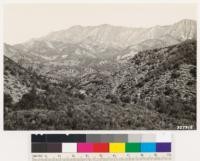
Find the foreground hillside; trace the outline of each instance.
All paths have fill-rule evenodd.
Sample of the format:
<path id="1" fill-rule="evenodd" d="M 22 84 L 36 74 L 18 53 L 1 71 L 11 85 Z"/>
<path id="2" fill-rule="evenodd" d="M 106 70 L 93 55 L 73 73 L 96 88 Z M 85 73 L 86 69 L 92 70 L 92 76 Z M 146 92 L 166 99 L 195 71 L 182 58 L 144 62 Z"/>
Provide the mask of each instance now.
<path id="1" fill-rule="evenodd" d="M 12 74 L 9 72 L 15 69 L 18 65 L 6 58 L 4 62 L 9 63 L 9 68 L 5 66 L 4 74 L 8 73 L 4 82 L 4 104 L 5 108 L 4 119 L 4 128 L 8 130 L 34 130 L 61 129 L 59 130 L 74 129 L 167 129 L 177 129 L 177 126 L 192 126 L 196 129 L 196 41 L 186 41 L 180 44 L 168 47 L 157 49 L 142 51 L 130 59 L 125 62 L 117 64 L 111 64 L 108 73 L 106 69 L 98 71 L 82 76 L 81 79 L 75 77 L 61 81 L 53 82 L 43 78 L 37 74 L 32 70 L 28 71 L 30 76 L 34 75 L 35 81 L 30 77 L 26 77 L 27 72 L 21 73 L 21 76 L 16 75 L 17 71 Z M 11 82 L 19 82 L 19 86 L 8 89 Z M 26 81 L 30 79 L 31 85 L 22 82 L 24 77 Z M 17 100 L 13 101 L 20 92 L 20 95 Z M 25 88 L 24 92 L 20 91 Z M 12 90 L 15 93 L 13 96 Z"/>
<path id="2" fill-rule="evenodd" d="M 12 99 L 12 102 L 10 103 L 15 103 L 19 101 L 22 97 L 24 94 L 29 93 L 33 86 L 35 87 L 38 92 L 40 89 L 40 88 L 44 87 L 46 83 L 43 77 L 38 76 L 33 70 L 30 66 L 27 70 L 19 65 L 9 58 L 5 56 L 4 57 L 4 94 L 8 96 L 10 95 Z"/>
<path id="3" fill-rule="evenodd" d="M 124 69 L 123 80 L 118 86 L 116 93 L 119 97 L 124 98 L 124 97 L 130 99 L 130 102 L 136 102 L 141 101 L 150 109 L 152 109 L 169 116 L 177 119 L 190 120 L 195 120 L 196 116 L 196 43 L 193 41 L 186 41 L 186 42 L 173 46 L 165 48 L 152 50 L 141 52 L 131 59 L 129 61 L 126 68 Z"/>

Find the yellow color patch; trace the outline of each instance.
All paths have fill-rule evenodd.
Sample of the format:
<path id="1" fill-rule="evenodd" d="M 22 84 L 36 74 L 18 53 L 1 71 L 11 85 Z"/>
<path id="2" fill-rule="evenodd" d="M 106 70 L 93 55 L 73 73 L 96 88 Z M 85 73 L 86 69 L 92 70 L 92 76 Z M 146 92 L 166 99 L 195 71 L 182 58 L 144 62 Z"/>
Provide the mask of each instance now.
<path id="1" fill-rule="evenodd" d="M 109 152 L 114 153 L 124 153 L 125 151 L 125 143 L 109 143 Z"/>

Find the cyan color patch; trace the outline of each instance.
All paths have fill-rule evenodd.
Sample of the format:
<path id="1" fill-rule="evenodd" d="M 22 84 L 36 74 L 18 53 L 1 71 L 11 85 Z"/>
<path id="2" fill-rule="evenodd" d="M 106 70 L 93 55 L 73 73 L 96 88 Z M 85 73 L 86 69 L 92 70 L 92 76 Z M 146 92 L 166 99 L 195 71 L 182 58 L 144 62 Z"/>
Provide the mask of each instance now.
<path id="1" fill-rule="evenodd" d="M 141 143 L 141 152 L 156 152 L 156 143 Z"/>

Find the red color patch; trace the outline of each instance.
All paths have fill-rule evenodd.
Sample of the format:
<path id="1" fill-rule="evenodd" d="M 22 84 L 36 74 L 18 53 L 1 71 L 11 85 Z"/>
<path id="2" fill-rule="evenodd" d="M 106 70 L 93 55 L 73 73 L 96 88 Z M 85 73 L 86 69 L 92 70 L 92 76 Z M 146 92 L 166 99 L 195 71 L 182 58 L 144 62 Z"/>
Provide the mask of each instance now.
<path id="1" fill-rule="evenodd" d="M 109 143 L 95 143 L 94 142 L 93 147 L 94 152 L 109 152 Z"/>

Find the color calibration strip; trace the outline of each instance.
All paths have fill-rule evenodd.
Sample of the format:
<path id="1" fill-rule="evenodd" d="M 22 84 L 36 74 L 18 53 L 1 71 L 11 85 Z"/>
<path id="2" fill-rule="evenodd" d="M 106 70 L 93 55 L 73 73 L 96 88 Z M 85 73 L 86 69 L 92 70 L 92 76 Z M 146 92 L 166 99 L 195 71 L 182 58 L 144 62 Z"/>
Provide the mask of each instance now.
<path id="1" fill-rule="evenodd" d="M 88 135 L 80 134 L 74 134 L 70 135 L 60 134 L 48 134 L 44 135 L 32 135 L 32 153 L 170 153 L 172 150 L 172 144 L 171 135 L 167 134 L 161 134 L 157 135 L 151 134 L 129 134 L 131 135 L 123 134 L 86 134 Z"/>

